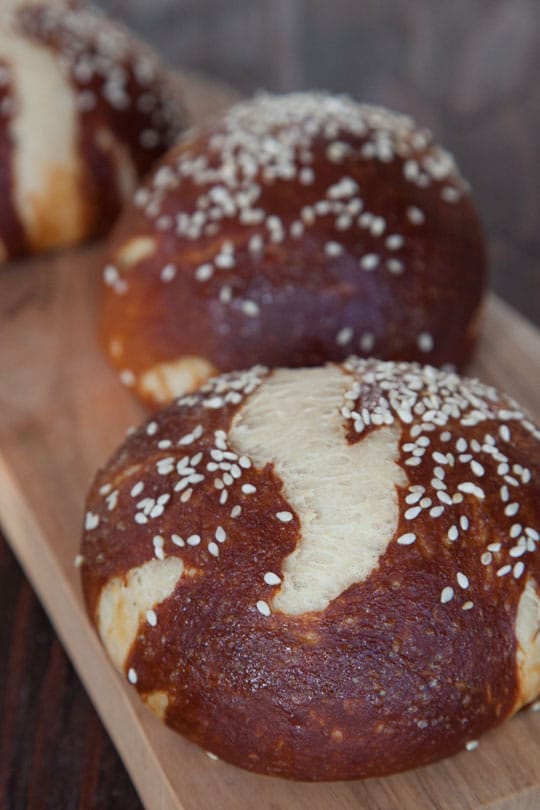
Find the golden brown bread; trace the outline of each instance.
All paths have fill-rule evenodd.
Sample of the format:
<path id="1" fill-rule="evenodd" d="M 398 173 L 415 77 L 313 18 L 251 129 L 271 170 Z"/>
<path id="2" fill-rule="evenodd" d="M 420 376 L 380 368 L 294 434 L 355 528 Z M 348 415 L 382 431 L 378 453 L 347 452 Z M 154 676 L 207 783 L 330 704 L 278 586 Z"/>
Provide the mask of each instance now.
<path id="1" fill-rule="evenodd" d="M 514 401 L 479 383 L 427 367 L 351 359 L 344 364 L 311 369 L 266 371 L 263 367 L 214 379 L 201 390 L 168 407 L 133 433 L 98 475 L 88 496 L 82 574 L 88 610 L 113 660 L 153 711 L 173 728 L 221 758 L 251 770 L 300 779 L 339 779 L 379 775 L 420 765 L 474 745 L 479 736 L 537 697 L 540 691 L 539 531 L 540 527 L 540 432 Z"/>
<path id="2" fill-rule="evenodd" d="M 352 352 L 389 359 L 463 365 L 472 349 L 485 277 L 484 239 L 467 187 L 450 155 L 408 117 L 340 98 L 310 92 L 281 97 L 263 96 L 236 105 L 211 127 L 189 136 L 163 159 L 122 217 L 112 237 L 104 281 L 101 333 L 104 346 L 124 382 L 150 403 L 164 402 L 196 387 L 216 371 L 246 368 L 256 363 L 294 367 L 341 359 Z"/>
<path id="3" fill-rule="evenodd" d="M 140 178 L 173 142 L 185 121 L 177 93 L 154 54 L 126 30 L 92 7 L 60 0 L 47 3 L 29 0 L 17 0 L 0 9 L 0 260 L 26 253 L 33 253 L 75 243 L 110 228 L 123 203 L 131 196 Z"/>

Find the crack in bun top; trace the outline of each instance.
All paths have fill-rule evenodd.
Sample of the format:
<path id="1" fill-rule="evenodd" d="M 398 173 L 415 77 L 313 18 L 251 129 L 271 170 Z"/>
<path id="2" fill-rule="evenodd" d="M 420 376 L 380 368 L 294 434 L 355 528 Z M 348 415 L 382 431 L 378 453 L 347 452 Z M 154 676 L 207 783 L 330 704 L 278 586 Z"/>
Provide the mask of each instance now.
<path id="1" fill-rule="evenodd" d="M 163 402 L 197 386 L 213 373 L 257 364 L 300 366 L 344 358 L 352 352 L 389 359 L 463 365 L 472 347 L 484 281 L 485 263 L 483 238 L 467 186 L 450 155 L 408 117 L 347 98 L 311 92 L 282 96 L 260 95 L 236 105 L 206 130 L 190 132 L 163 160 L 136 196 L 112 237 L 105 273 L 101 332 L 104 344 L 123 381 L 148 401 Z"/>
<path id="2" fill-rule="evenodd" d="M 484 384 L 430 367 L 350 358 L 343 364 L 301 370 L 256 368 L 215 378 L 197 392 L 182 397 L 131 434 L 96 479 L 89 494 L 80 562 L 88 610 L 114 663 L 162 720 L 207 750 L 235 764 L 261 772 L 302 779 L 338 779 L 378 775 L 417 766 L 464 748 L 540 694 L 539 577 L 540 431 L 517 403 Z"/>
<path id="3" fill-rule="evenodd" d="M 94 8 L 81 3 L 20 1 L 3 8 L 0 14 L 0 205 L 0 258 L 32 253 L 75 243 L 110 228 L 123 203 L 132 195 L 140 178 L 173 142 L 185 123 L 177 92 L 154 53 L 125 29 Z"/>

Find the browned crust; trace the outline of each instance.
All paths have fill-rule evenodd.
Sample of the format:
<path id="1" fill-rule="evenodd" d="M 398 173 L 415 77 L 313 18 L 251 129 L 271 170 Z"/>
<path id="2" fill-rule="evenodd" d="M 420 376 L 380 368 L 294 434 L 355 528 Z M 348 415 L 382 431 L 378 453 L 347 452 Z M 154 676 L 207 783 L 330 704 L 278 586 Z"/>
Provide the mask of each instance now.
<path id="1" fill-rule="evenodd" d="M 170 146 L 186 121 L 178 91 L 151 51 L 125 29 L 101 13 L 86 8 L 67 10 L 36 5 L 21 9 L 13 23 L 19 33 L 50 49 L 65 65 L 78 106 L 78 172 L 76 201 L 64 196 L 62 170 L 58 169 L 35 201 L 37 225 L 30 246 L 17 217 L 9 216 L 14 204 L 11 147 L 6 138 L 10 115 L 6 119 L 6 135 L 0 138 L 2 176 L 9 177 L 9 192 L 2 196 L 2 216 L 8 253 L 12 256 L 70 245 L 109 230 L 130 193 L 134 192 L 133 183 L 119 181 L 119 160 L 100 143 L 99 133 L 105 131 L 124 151 L 135 179 L 145 174 L 160 155 Z M 84 74 L 84 63 L 92 60 L 99 51 L 99 38 L 111 33 L 122 41 L 121 54 L 111 62 L 107 75 L 95 72 L 90 76 Z M 113 70 L 126 75 L 123 89 L 128 105 L 107 98 L 107 82 L 112 80 Z M 76 221 L 58 214 L 64 207 L 72 211 L 74 206 L 81 211 Z M 149 130 L 153 141 L 141 144 L 141 138 Z M 153 100 L 150 108 L 143 105 L 151 96 Z M 138 69 L 142 63 L 147 69 L 147 75 Z"/>
<path id="2" fill-rule="evenodd" d="M 125 350 L 121 359 L 110 358 L 115 366 L 140 374 L 157 363 L 198 353 L 221 371 L 248 367 L 259 361 L 270 366 L 301 366 L 342 359 L 352 352 L 396 360 L 416 360 L 441 366 L 448 363 L 464 367 L 474 344 L 473 316 L 480 304 L 485 283 L 485 254 L 483 234 L 471 199 L 456 175 L 423 188 L 414 186 L 404 176 L 405 159 L 397 156 L 390 162 L 354 158 L 335 165 L 324 157 L 330 139 L 320 136 L 312 145 L 315 182 L 305 186 L 296 179 L 265 184 L 260 171 L 253 180 L 262 187 L 257 206 L 281 219 L 286 236 L 282 242 L 268 245 L 261 257 L 249 251 L 250 237 L 266 233 L 265 224 L 240 225 L 237 215 L 225 219 L 218 235 L 188 239 L 159 224 L 195 210 L 197 198 L 211 187 L 183 181 L 179 188 L 165 191 L 158 214 L 147 216 L 142 207 L 132 205 L 120 220 L 111 241 L 108 259 L 129 287 L 118 296 L 113 286 L 104 289 L 100 331 L 106 350 L 111 337 L 122 336 Z M 398 252 L 385 248 L 365 229 L 334 230 L 333 217 L 319 217 L 303 238 L 293 238 L 288 232 L 300 209 L 322 199 L 327 188 L 346 176 L 357 182 L 365 209 L 385 218 L 386 234 L 400 234 L 405 244 Z M 158 245 L 155 255 L 130 268 L 123 268 L 115 256 L 125 241 L 137 235 L 154 235 Z M 207 143 L 225 127 L 219 125 L 193 137 L 171 152 L 154 171 L 174 168 L 182 154 L 212 159 Z M 232 269 L 217 272 L 204 284 L 195 280 L 195 270 L 212 259 L 223 242 L 233 243 L 236 262 Z M 368 273 L 359 268 L 359 257 L 374 250 L 381 254 L 381 267 Z M 338 138 L 359 154 L 367 138 L 339 132 Z M 418 227 L 406 219 L 406 210 L 414 206 L 425 212 L 426 223 Z M 459 202 L 451 204 L 440 197 L 446 183 L 459 190 Z M 383 269 L 386 261 L 399 258 L 406 270 L 399 276 Z M 434 344 L 432 351 L 421 351 L 417 338 L 422 331 L 431 334 Z M 325 245 L 334 239 L 343 246 L 342 256 L 326 257 Z M 244 299 L 255 302 L 261 311 L 258 317 L 249 317 L 241 310 Z M 160 280 L 161 269 L 170 263 L 177 268 L 176 277 L 167 284 Z M 339 345 L 335 336 L 346 326 L 354 332 L 351 340 Z M 224 284 L 232 288 L 233 300 L 229 304 L 219 299 Z M 366 332 L 373 336 L 373 346 L 363 351 L 359 338 Z M 422 149 L 413 154 L 421 160 Z"/>
<path id="3" fill-rule="evenodd" d="M 320 613 L 261 616 L 255 607 L 258 599 L 270 601 L 276 588 L 262 584 L 265 571 L 281 573 L 283 561 L 297 544 L 301 529 L 296 515 L 291 523 L 275 525 L 268 517 L 290 507 L 281 494 L 282 483 L 271 467 L 248 471 L 241 480 L 256 484 L 257 492 L 248 496 L 234 483 L 226 506 L 219 506 L 212 475 L 196 487 L 188 504 L 172 503 L 158 519 L 140 527 L 133 523 L 133 498 L 128 494 L 136 481 L 145 481 L 144 495 L 156 497 L 164 490 L 164 478 L 156 472 L 156 460 L 176 452 L 156 444 L 165 437 L 175 443 L 201 423 L 205 434 L 185 449 L 190 455 L 211 450 L 215 430 L 227 431 L 239 404 L 209 410 L 201 405 L 212 392 L 189 397 L 185 406 L 171 406 L 154 418 L 155 430 L 149 437 L 146 425 L 130 437 L 95 480 L 86 507 L 101 518 L 98 528 L 85 533 L 83 585 L 91 617 L 104 583 L 153 558 L 152 536 L 164 536 L 166 556 L 176 556 L 202 573 L 180 581 L 174 593 L 157 608 L 157 627 L 142 623 L 125 667 L 137 671 L 137 689 L 142 696 L 160 689 L 170 696 L 165 721 L 190 739 L 228 761 L 254 771 L 306 780 L 341 779 L 381 775 L 417 766 L 450 755 L 510 715 L 518 699 L 515 626 L 518 603 L 527 577 L 497 576 L 502 564 L 517 562 L 510 555 L 509 528 L 516 519 L 501 513 L 498 461 L 482 456 L 484 501 L 469 496 L 434 520 L 426 511 L 415 523 L 416 543 L 406 548 L 394 541 L 412 527 L 405 517 L 407 488 L 399 489 L 400 520 L 393 540 L 368 579 L 349 588 Z M 512 421 L 512 442 L 503 446 L 510 463 L 528 466 L 533 482 L 519 488 L 520 523 L 538 526 L 540 495 L 540 452 L 538 440 L 521 423 Z M 211 539 L 217 521 L 228 535 L 216 560 L 205 545 L 180 549 L 168 540 L 173 532 L 184 537 L 196 527 L 202 538 Z M 463 434 L 470 445 L 497 434 L 503 420 L 493 419 L 465 428 L 452 418 L 445 429 L 452 434 L 452 444 Z M 399 460 L 411 484 L 429 487 L 424 466 L 408 466 L 404 449 Z M 110 513 L 98 491 L 106 482 L 119 490 L 118 506 Z M 445 468 L 450 493 L 464 477 L 463 464 Z M 457 542 L 449 540 L 448 531 L 460 515 L 470 523 Z M 538 552 L 525 556 L 526 574 L 540 581 Z M 447 453 L 451 445 L 432 432 L 430 453 Z M 502 543 L 490 566 L 480 562 L 488 543 Z M 456 585 L 457 571 L 466 571 L 470 584 L 465 592 Z M 452 582 L 456 597 L 443 605 L 440 593 Z M 349 419 L 343 421 L 350 442 L 360 440 Z M 401 447 L 412 441 L 411 426 L 402 425 Z M 494 398 L 494 409 L 514 409 L 506 398 Z M 231 504 L 242 504 L 241 516 L 230 518 Z M 472 610 L 462 609 L 467 600 L 475 602 Z"/>

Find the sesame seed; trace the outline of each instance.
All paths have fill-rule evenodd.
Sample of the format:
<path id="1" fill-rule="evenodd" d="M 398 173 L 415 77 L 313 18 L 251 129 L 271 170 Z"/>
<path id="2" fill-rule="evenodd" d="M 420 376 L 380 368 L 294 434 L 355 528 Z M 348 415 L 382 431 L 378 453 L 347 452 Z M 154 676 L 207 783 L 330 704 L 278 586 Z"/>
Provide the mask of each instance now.
<path id="1" fill-rule="evenodd" d="M 155 435 L 158 429 L 158 425 L 155 421 L 151 421 L 146 427 L 146 434 L 150 436 Z"/>
<path id="2" fill-rule="evenodd" d="M 241 489 L 244 494 L 252 494 L 256 492 L 256 488 L 254 485 L 250 484 L 243 484 Z"/>
<path id="3" fill-rule="evenodd" d="M 408 219 L 411 224 L 416 225 L 422 225 L 425 221 L 425 216 L 422 210 L 415 206 L 411 206 L 407 208 L 406 213 Z"/>
<path id="4" fill-rule="evenodd" d="M 137 683 L 138 679 L 138 678 L 137 674 L 134 668 L 129 668 L 128 673 L 128 681 L 133 685 Z"/>
<path id="5" fill-rule="evenodd" d="M 280 577 L 276 574 L 272 572 L 266 572 L 264 575 L 264 581 L 267 585 L 274 586 L 279 585 L 282 581 Z"/>
<path id="6" fill-rule="evenodd" d="M 229 253 L 222 252 L 217 255 L 214 260 L 216 267 L 223 269 L 232 269 L 235 265 L 235 259 L 233 255 Z"/>
<path id="7" fill-rule="evenodd" d="M 77 554 L 74 559 L 73 564 L 75 568 L 79 568 L 84 564 L 85 560 L 84 556 L 80 554 Z"/>
<path id="8" fill-rule="evenodd" d="M 421 352 L 428 353 L 433 350 L 434 344 L 433 338 L 430 333 L 426 332 L 421 332 L 417 337 L 416 343 Z"/>
<path id="9" fill-rule="evenodd" d="M 386 220 L 382 217 L 373 217 L 370 228 L 372 235 L 377 237 L 382 235 L 386 227 Z"/>
<path id="10" fill-rule="evenodd" d="M 350 342 L 353 336 L 353 329 L 349 327 L 345 327 L 340 330 L 336 336 L 336 343 L 341 346 L 343 346 Z"/>
<path id="11" fill-rule="evenodd" d="M 344 250 L 343 246 L 339 243 L 334 241 L 330 241 L 325 244 L 325 254 L 330 257 L 335 257 L 339 256 L 343 254 Z"/>
<path id="12" fill-rule="evenodd" d="M 203 407 L 216 410 L 221 408 L 224 404 L 224 400 L 220 397 L 216 396 L 217 397 L 212 397 L 208 399 L 203 400 Z"/>
<path id="13" fill-rule="evenodd" d="M 367 271 L 371 271 L 377 268 L 380 262 L 380 259 L 378 255 L 373 253 L 368 253 L 361 257 L 360 261 L 360 265 L 363 270 Z"/>
<path id="14" fill-rule="evenodd" d="M 467 576 L 463 573 L 462 572 L 458 572 L 456 576 L 457 582 L 460 588 L 465 589 L 469 588 L 469 580 Z"/>
<path id="15" fill-rule="evenodd" d="M 406 520 L 412 520 L 418 516 L 422 510 L 420 506 L 410 507 L 405 513 L 404 516 Z"/>
<path id="16" fill-rule="evenodd" d="M 85 517 L 85 530 L 90 531 L 94 530 L 99 525 L 100 519 L 98 515 L 88 510 Z"/>
<path id="17" fill-rule="evenodd" d="M 277 513 L 276 512 L 276 517 L 282 522 L 287 523 L 293 520 L 293 514 L 289 511 L 281 511 Z"/>
<path id="18" fill-rule="evenodd" d="M 402 236 L 397 234 L 389 235 L 385 241 L 385 246 L 390 250 L 395 250 L 399 249 L 403 246 L 404 240 Z"/>
<path id="19" fill-rule="evenodd" d="M 300 171 L 298 176 L 301 184 L 305 185 L 309 185 L 313 183 L 315 178 L 314 171 L 309 167 L 303 167 Z"/>
<path id="20" fill-rule="evenodd" d="M 177 267 L 173 264 L 166 264 L 162 269 L 160 273 L 160 277 L 163 282 L 167 283 L 171 281 L 175 278 L 177 271 Z"/>
<path id="21" fill-rule="evenodd" d="M 219 548 L 217 544 L 212 541 L 208 543 L 208 551 L 212 556 L 217 557 L 219 556 Z"/>
<path id="22" fill-rule="evenodd" d="M 156 612 L 152 609 L 150 609 L 146 611 L 146 619 L 149 625 L 153 626 L 154 628 L 157 624 L 157 616 Z"/>
<path id="23" fill-rule="evenodd" d="M 472 460 L 470 466 L 472 471 L 476 476 L 481 477 L 485 475 L 485 470 L 483 466 L 478 462 L 476 460 Z"/>
<path id="24" fill-rule="evenodd" d="M 263 600 L 259 600 L 256 604 L 257 609 L 263 616 L 267 617 L 271 615 L 271 610 L 267 602 Z"/>
<path id="25" fill-rule="evenodd" d="M 386 261 L 386 267 L 392 274 L 397 275 L 401 274 L 404 270 L 404 266 L 403 262 L 395 258 L 391 258 Z"/>
<path id="26" fill-rule="evenodd" d="M 202 282 L 209 280 L 214 274 L 214 269 L 212 265 L 208 263 L 199 266 L 195 271 L 195 280 Z"/>
<path id="27" fill-rule="evenodd" d="M 413 544 L 416 540 L 416 535 L 410 532 L 404 534 L 397 538 L 397 543 L 400 545 L 407 546 Z"/>
<path id="28" fill-rule="evenodd" d="M 192 534 L 194 535 L 189 536 L 186 541 L 189 546 L 197 546 L 199 545 L 201 541 L 201 537 L 197 534 Z"/>
<path id="29" fill-rule="evenodd" d="M 111 265 L 107 265 L 103 271 L 103 280 L 107 286 L 115 286 L 119 279 L 119 274 L 117 268 Z"/>
<path id="30" fill-rule="evenodd" d="M 445 202 L 450 203 L 457 203 L 461 198 L 459 191 L 455 188 L 450 186 L 446 186 L 442 188 L 440 196 Z"/>
<path id="31" fill-rule="evenodd" d="M 519 579 L 522 575 L 524 571 L 525 567 L 523 561 L 519 561 L 514 565 L 513 570 L 513 574 L 514 578 Z"/>
<path id="32" fill-rule="evenodd" d="M 227 539 L 227 535 L 225 531 L 222 526 L 218 526 L 215 532 L 215 538 L 219 543 L 223 543 Z"/>
<path id="33" fill-rule="evenodd" d="M 476 740 L 472 740 L 467 742 L 465 747 L 467 751 L 471 752 L 472 751 L 477 749 L 480 743 Z"/>
<path id="34" fill-rule="evenodd" d="M 237 517 L 241 514 L 242 508 L 240 505 L 234 505 L 231 510 L 230 515 L 233 519 Z"/>
<path id="35" fill-rule="evenodd" d="M 465 611 L 467 611 L 473 608 L 474 606 L 474 602 L 469 600 L 465 602 L 464 602 L 462 606 L 462 610 Z"/>
<path id="36" fill-rule="evenodd" d="M 458 539 L 459 533 L 457 527 L 453 524 L 449 529 L 447 534 L 448 538 L 450 541 L 454 541 Z"/>
<path id="37" fill-rule="evenodd" d="M 487 547 L 489 551 L 491 551 L 495 553 L 498 553 L 501 549 L 501 543 L 499 542 L 493 542 L 495 543 L 490 543 Z"/>
<path id="38" fill-rule="evenodd" d="M 366 353 L 370 352 L 373 348 L 375 342 L 375 338 L 373 334 L 369 332 L 365 332 L 360 338 L 359 345 L 361 350 Z"/>
<path id="39" fill-rule="evenodd" d="M 518 512 L 520 507 L 518 503 L 516 502 L 512 502 L 507 505 L 504 510 L 505 515 L 511 517 L 515 516 Z"/>
<path id="40" fill-rule="evenodd" d="M 505 425 L 501 425 L 499 429 L 499 434 L 502 439 L 506 442 L 510 442 L 511 436 L 509 428 Z"/>
<path id="41" fill-rule="evenodd" d="M 508 564 L 503 566 L 497 570 L 497 576 L 500 577 L 507 575 L 512 570 L 512 566 Z"/>
<path id="42" fill-rule="evenodd" d="M 136 377 L 133 371 L 127 369 L 123 369 L 118 376 L 120 380 L 125 386 L 130 387 L 134 385 L 136 381 Z"/>
<path id="43" fill-rule="evenodd" d="M 492 556 L 491 552 L 487 551 L 488 552 L 484 552 L 481 556 L 481 563 L 486 566 L 492 563 Z"/>
<path id="44" fill-rule="evenodd" d="M 251 300 L 244 300 L 241 304 L 241 308 L 243 313 L 249 317 L 257 317 L 260 313 L 260 309 L 257 303 Z"/>
<path id="45" fill-rule="evenodd" d="M 445 604 L 452 600 L 454 596 L 454 590 L 451 586 L 447 586 L 442 589 L 440 596 L 440 603 Z"/>
<path id="46" fill-rule="evenodd" d="M 177 534 L 172 534 L 171 536 L 171 540 L 176 546 L 180 547 L 184 547 L 185 543 L 183 539 Z"/>
<path id="47" fill-rule="evenodd" d="M 472 482 L 465 482 L 458 485 L 458 490 L 466 494 L 470 494 L 480 499 L 484 499 L 485 495 L 483 490 Z"/>

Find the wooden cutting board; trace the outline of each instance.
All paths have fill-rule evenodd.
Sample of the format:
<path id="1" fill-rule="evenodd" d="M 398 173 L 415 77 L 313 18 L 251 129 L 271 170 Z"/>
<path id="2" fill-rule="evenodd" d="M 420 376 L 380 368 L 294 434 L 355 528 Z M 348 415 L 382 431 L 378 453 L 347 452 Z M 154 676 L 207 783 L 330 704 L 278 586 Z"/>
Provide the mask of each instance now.
<path id="1" fill-rule="evenodd" d="M 449 760 L 393 777 L 344 783 L 306 784 L 253 775 L 207 757 L 205 753 L 161 725 L 111 667 L 84 613 L 77 572 L 73 565 L 80 538 L 85 491 L 98 465 L 104 462 L 132 424 L 140 422 L 144 415 L 105 363 L 94 337 L 94 297 L 103 248 L 96 245 L 60 256 L 15 264 L 0 272 L 0 520 L 14 550 L 41 599 L 115 743 L 148 810 L 246 810 L 255 806 L 260 810 L 345 810 L 352 807 L 370 810 L 478 810 L 534 810 L 540 806 L 540 714 L 527 710 L 484 738 L 476 751 L 457 755 Z M 540 416 L 540 333 L 492 295 L 488 302 L 483 337 L 471 372 L 513 394 L 538 420 Z M 188 85 L 202 116 L 223 102 L 219 91 L 207 104 L 199 86 Z"/>

